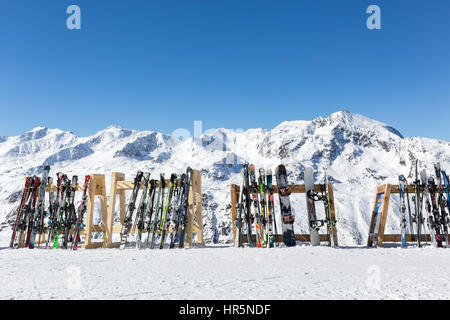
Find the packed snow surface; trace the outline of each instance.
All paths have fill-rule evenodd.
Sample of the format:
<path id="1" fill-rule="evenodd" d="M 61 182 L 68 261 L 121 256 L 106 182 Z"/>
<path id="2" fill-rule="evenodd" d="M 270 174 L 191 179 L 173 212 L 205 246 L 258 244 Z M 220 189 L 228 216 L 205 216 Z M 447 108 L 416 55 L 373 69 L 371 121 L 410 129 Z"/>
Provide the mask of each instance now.
<path id="1" fill-rule="evenodd" d="M 236 248 L 224 245 L 211 245 L 205 248 L 179 249 L 170 250 L 102 249 L 81 250 L 76 252 L 59 250 L 0 249 L 1 281 L 0 299 L 160 299 L 164 300 L 177 299 L 400 299 L 450 299 L 450 273 L 444 270 L 450 258 L 450 251 L 430 247 L 401 249 L 397 247 L 380 249 L 360 247 L 348 247 L 338 248 L 301 246 L 266 249 L 246 248 Z"/>

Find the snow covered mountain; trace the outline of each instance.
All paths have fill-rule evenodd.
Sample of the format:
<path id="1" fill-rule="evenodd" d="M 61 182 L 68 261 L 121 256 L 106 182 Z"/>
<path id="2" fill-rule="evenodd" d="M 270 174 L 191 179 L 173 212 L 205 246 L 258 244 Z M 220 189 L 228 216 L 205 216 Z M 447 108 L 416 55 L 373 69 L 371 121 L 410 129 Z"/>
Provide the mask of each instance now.
<path id="1" fill-rule="evenodd" d="M 159 173 L 183 172 L 188 166 L 202 171 L 204 227 L 206 240 L 212 242 L 230 242 L 232 235 L 229 184 L 239 182 L 239 171 L 243 161 L 255 164 L 256 168 L 274 169 L 280 163 L 285 164 L 288 170 L 290 184 L 302 184 L 304 167 L 311 166 L 316 170 L 316 183 L 323 183 L 323 168 L 327 167 L 332 180 L 335 184 L 335 201 L 339 242 L 343 245 L 365 244 L 366 240 L 376 186 L 385 183 L 398 183 L 398 175 L 403 173 L 411 182 L 414 172 L 414 160 L 418 157 L 420 167 L 432 172 L 434 163 L 440 162 L 443 168 L 450 171 L 450 142 L 421 138 L 405 138 L 395 129 L 383 123 L 345 111 L 339 111 L 326 118 L 320 117 L 311 121 L 286 121 L 271 130 L 251 129 L 244 132 L 236 132 L 226 129 L 217 129 L 211 134 L 182 141 L 177 137 L 150 131 L 140 131 L 111 126 L 91 136 L 83 137 L 56 129 L 38 127 L 19 136 L 0 137 L 0 218 L 2 233 L 11 233 L 8 223 L 12 218 L 21 195 L 21 189 L 26 175 L 41 174 L 44 165 L 50 165 L 53 177 L 59 170 L 70 176 L 74 174 L 102 173 L 106 175 L 108 188 L 110 173 L 114 171 L 123 172 L 130 181 L 137 170 L 150 171 L 153 177 L 159 177 Z M 296 216 L 295 232 L 308 233 L 305 195 L 292 195 L 292 206 Z M 394 196 L 390 214 L 388 218 L 386 232 L 399 232 L 400 220 L 396 206 L 398 199 Z M 319 217 L 324 215 L 322 206 L 316 205 Z"/>

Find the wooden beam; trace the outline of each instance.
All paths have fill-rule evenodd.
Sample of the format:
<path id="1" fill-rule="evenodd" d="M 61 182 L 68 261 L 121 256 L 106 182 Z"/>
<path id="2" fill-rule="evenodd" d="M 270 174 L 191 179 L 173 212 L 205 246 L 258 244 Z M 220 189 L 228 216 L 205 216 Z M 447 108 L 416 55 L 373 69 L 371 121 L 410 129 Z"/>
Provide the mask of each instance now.
<path id="1" fill-rule="evenodd" d="M 385 234 L 384 237 L 384 242 L 401 242 L 401 234 Z M 417 240 L 417 235 L 415 234 L 407 234 L 406 237 L 406 241 L 409 242 L 416 242 Z M 427 242 L 431 241 L 431 238 L 429 234 L 422 234 L 421 237 L 421 241 L 423 241 Z"/>
<path id="2" fill-rule="evenodd" d="M 296 234 L 295 237 L 296 241 L 307 242 L 311 241 L 310 240 L 310 235 L 308 234 Z M 274 234 L 274 242 L 281 243 L 282 243 L 282 235 L 280 234 Z M 329 235 L 327 234 L 320 234 L 320 240 L 324 242 L 329 242 Z M 247 234 L 243 234 L 241 235 L 242 243 L 248 243 L 248 239 Z M 252 234 L 252 239 L 253 243 L 256 243 L 256 235 Z"/>
<path id="3" fill-rule="evenodd" d="M 291 189 L 291 193 L 306 193 L 306 190 L 305 185 L 289 185 L 290 189 Z M 319 194 L 322 190 L 321 187 L 322 186 L 324 185 L 317 184 L 315 185 L 314 186 L 314 192 L 319 192 Z M 278 193 L 278 189 L 277 185 L 273 185 L 272 188 L 272 193 Z M 240 186 L 236 185 L 235 186 L 236 193 L 239 193 L 240 189 Z M 326 191 L 324 190 L 323 190 L 324 192 Z"/>

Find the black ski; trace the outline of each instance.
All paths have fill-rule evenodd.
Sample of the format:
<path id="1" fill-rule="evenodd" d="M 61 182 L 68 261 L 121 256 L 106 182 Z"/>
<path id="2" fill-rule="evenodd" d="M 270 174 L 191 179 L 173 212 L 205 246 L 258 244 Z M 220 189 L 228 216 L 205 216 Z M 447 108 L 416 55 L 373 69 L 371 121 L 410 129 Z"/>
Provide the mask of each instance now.
<path id="1" fill-rule="evenodd" d="M 140 183 L 142 179 L 143 175 L 143 171 L 138 171 L 136 176 L 134 180 L 134 185 L 130 200 L 128 205 L 127 210 L 122 227 L 120 249 L 125 249 L 127 242 L 128 238 L 128 234 L 130 231 L 132 224 L 132 217 L 136 207 L 136 201 L 140 187 Z"/>

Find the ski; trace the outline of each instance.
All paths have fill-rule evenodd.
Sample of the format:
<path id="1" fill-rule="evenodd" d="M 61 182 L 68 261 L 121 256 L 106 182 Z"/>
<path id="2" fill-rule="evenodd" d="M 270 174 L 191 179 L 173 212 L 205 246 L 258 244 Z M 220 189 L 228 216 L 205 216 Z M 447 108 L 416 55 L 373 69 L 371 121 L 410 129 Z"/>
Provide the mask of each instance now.
<path id="1" fill-rule="evenodd" d="M 409 234 L 411 234 L 411 236 L 414 232 L 414 218 L 412 214 L 410 202 L 410 198 L 408 188 L 408 184 L 405 178 L 405 182 L 406 186 L 405 189 L 405 193 L 407 205 L 408 212 L 409 228 Z"/>
<path id="2" fill-rule="evenodd" d="M 176 236 L 180 225 L 184 210 L 186 193 L 186 175 L 187 174 L 183 173 L 180 178 L 180 182 L 179 186 L 178 195 L 175 202 L 175 206 L 173 210 L 174 214 L 170 222 L 170 226 L 171 230 L 170 235 L 170 241 L 169 248 L 171 249 L 175 247 Z"/>
<path id="3" fill-rule="evenodd" d="M 235 230 L 234 243 L 234 247 L 238 247 L 242 246 L 241 243 L 241 237 L 243 226 L 243 211 L 244 201 L 243 203 L 244 190 L 245 168 L 242 168 L 240 172 L 240 185 L 238 202 L 236 206 L 237 208 L 237 214 L 235 218 Z"/>
<path id="4" fill-rule="evenodd" d="M 174 194 L 175 185 L 177 177 L 177 175 L 176 174 L 172 174 L 169 181 L 166 203 L 165 202 L 163 213 L 162 211 L 161 221 L 159 225 L 159 230 L 161 234 L 160 246 L 160 250 L 164 248 L 165 239 L 167 230 L 166 229 L 167 221 L 169 220 L 171 209 L 172 211 L 173 206 L 172 202 L 172 198 Z"/>
<path id="5" fill-rule="evenodd" d="M 447 198 L 446 203 L 447 212 L 446 216 L 447 218 L 445 223 L 447 224 L 448 228 L 450 228 L 450 196 L 449 183 L 449 179 L 445 171 L 443 170 L 441 170 L 442 175 L 443 185 L 444 186 Z M 449 245 L 450 243 L 450 238 L 449 240 Z"/>
<path id="6" fill-rule="evenodd" d="M 139 245 L 139 249 L 146 249 L 148 244 L 148 240 L 149 236 L 148 235 L 151 229 L 151 223 L 153 215 L 154 209 L 154 202 L 156 191 L 156 180 L 152 179 L 149 181 L 150 185 L 147 198 L 148 198 L 147 204 L 146 205 L 146 209 L 144 214 L 143 227 L 139 236 L 139 232 L 138 234 L 138 241 L 142 242 L 142 236 L 145 230 L 146 233 L 147 231 L 147 236 L 146 241 L 143 241 L 144 245 L 140 244 Z"/>
<path id="7" fill-rule="evenodd" d="M 253 247 L 252 228 L 254 220 L 254 216 L 252 216 L 252 201 L 250 197 L 249 176 L 249 167 L 248 163 L 244 163 L 244 187 L 243 191 L 245 200 L 244 203 L 245 212 L 244 217 L 246 226 L 247 236 L 248 243 L 249 247 Z"/>
<path id="8" fill-rule="evenodd" d="M 71 248 L 73 250 L 77 250 L 78 248 L 79 243 L 81 239 L 81 232 L 84 227 L 83 221 L 85 212 L 87 211 L 86 205 L 88 197 L 88 191 L 91 177 L 90 175 L 86 175 L 83 187 L 82 199 L 80 204 L 78 208 L 78 214 L 74 230 L 74 237 Z"/>
<path id="9" fill-rule="evenodd" d="M 425 169 L 420 173 L 421 177 L 421 181 L 424 189 L 423 191 L 422 210 L 422 211 L 427 213 L 428 220 L 428 224 L 430 232 L 431 241 L 433 246 L 438 246 L 436 235 L 435 224 L 433 215 L 432 210 L 432 205 L 429 199 L 428 193 L 429 191 L 428 181 Z"/>
<path id="10" fill-rule="evenodd" d="M 415 165 L 415 179 L 414 183 L 415 189 L 414 199 L 413 199 L 415 211 L 414 218 L 416 224 L 417 244 L 418 247 L 421 247 L 421 227 L 423 223 L 422 207 L 421 200 L 421 186 L 422 188 L 420 177 L 419 179 L 418 166 L 418 161 L 416 158 Z"/>
<path id="11" fill-rule="evenodd" d="M 39 190 L 39 196 L 37 205 L 37 209 L 35 212 L 33 219 L 33 223 L 32 228 L 29 245 L 28 247 L 32 250 L 35 246 L 35 242 L 37 234 L 38 235 L 39 243 L 39 246 L 41 241 L 40 237 L 43 231 L 44 226 L 45 206 L 45 190 L 47 185 L 50 168 L 50 166 L 45 166 L 40 185 Z"/>
<path id="12" fill-rule="evenodd" d="M 58 215 L 59 209 L 60 199 L 62 195 L 62 191 L 63 173 L 57 173 L 57 178 L 56 195 L 54 199 L 52 200 L 49 199 L 49 206 L 50 204 L 49 210 L 50 214 L 48 222 L 48 232 L 46 244 L 45 248 L 49 250 L 52 245 L 52 243 L 58 224 Z M 50 193 L 50 198 L 53 198 L 53 192 Z"/>
<path id="13" fill-rule="evenodd" d="M 432 224 L 434 225 L 436 241 L 437 243 L 437 247 L 442 247 L 443 245 L 443 237 L 441 227 L 441 221 L 438 203 L 437 202 L 436 191 L 437 193 L 437 187 L 434 179 L 431 175 L 428 179 L 428 183 L 427 184 L 428 188 L 429 204 L 430 208 L 428 209 L 430 210 L 433 217 Z"/>
<path id="14" fill-rule="evenodd" d="M 448 219 L 446 211 L 446 202 L 443 191 L 443 185 L 442 180 L 440 163 L 436 163 L 434 166 L 436 178 L 437 178 L 438 182 L 437 186 L 438 194 L 436 198 L 436 203 L 437 211 L 439 211 L 439 223 L 442 227 L 443 235 L 443 241 L 446 246 L 450 244 L 450 240 L 448 236 L 448 230 L 447 223 Z"/>
<path id="15" fill-rule="evenodd" d="M 14 248 L 16 241 L 16 237 L 20 221 L 24 211 L 24 208 L 27 202 L 28 197 L 30 193 L 32 184 L 32 177 L 26 177 L 24 187 L 23 189 L 21 201 L 17 209 L 17 213 L 15 221 L 13 225 L 13 229 L 11 238 L 10 243 L 10 248 Z"/>
<path id="16" fill-rule="evenodd" d="M 128 202 L 127 210 L 122 226 L 121 235 L 120 250 L 125 249 L 127 242 L 128 238 L 128 234 L 130 231 L 132 224 L 132 217 L 136 207 L 136 201 L 140 187 L 140 183 L 142 179 L 143 175 L 143 171 L 138 171 L 134 180 L 134 185 L 129 203 Z"/>
<path id="17" fill-rule="evenodd" d="M 39 177 L 35 177 L 32 192 L 30 197 L 29 200 L 28 206 L 26 207 L 25 218 L 24 222 L 25 224 L 22 229 L 22 234 L 26 229 L 25 240 L 25 247 L 28 247 L 30 242 L 33 226 L 34 218 L 36 207 L 37 200 L 39 187 L 41 182 Z M 21 238 L 22 236 L 18 237 Z"/>
<path id="18" fill-rule="evenodd" d="M 162 172 L 160 175 L 159 190 L 155 212 L 155 215 L 153 220 L 152 229 L 151 231 L 152 235 L 150 247 L 152 249 L 154 249 L 154 246 L 156 238 L 158 226 L 163 209 L 165 194 L 165 184 L 166 184 L 165 180 L 164 175 Z"/>
<path id="19" fill-rule="evenodd" d="M 316 215 L 315 204 L 314 199 L 312 196 L 314 192 L 314 175 L 312 167 L 305 168 L 304 177 L 306 195 L 307 209 L 309 223 L 310 237 L 310 242 L 312 246 L 316 246 L 320 245 L 319 229 L 323 225 L 323 221 L 317 220 Z"/>
<path id="20" fill-rule="evenodd" d="M 135 225 L 136 229 L 137 229 L 136 248 L 140 250 L 141 246 L 142 234 L 145 226 L 144 222 L 144 218 L 146 211 L 147 201 L 147 197 L 149 185 L 150 177 L 150 173 L 145 173 L 143 177 L 143 190 L 140 201 L 138 207 L 134 225 Z"/>
<path id="21" fill-rule="evenodd" d="M 68 175 L 63 174 L 62 179 L 62 186 L 60 202 L 58 206 L 58 221 L 56 225 L 56 226 L 52 248 L 56 250 L 59 244 L 59 239 L 60 233 L 64 226 L 64 222 L 67 209 L 67 205 L 68 197 L 70 194 L 70 181 L 67 176 Z"/>
<path id="22" fill-rule="evenodd" d="M 267 194 L 267 203 L 269 231 L 269 247 L 274 247 L 274 239 L 277 235 L 278 234 L 277 230 L 276 221 L 274 213 L 274 198 L 272 190 L 272 183 L 273 177 L 271 168 L 266 171 Z M 273 230 L 275 230 L 275 235 L 273 234 Z"/>
<path id="23" fill-rule="evenodd" d="M 77 219 L 76 217 L 76 213 L 74 201 L 76 189 L 78 182 L 78 176 L 74 175 L 70 184 L 67 197 L 67 208 L 65 211 L 65 218 L 63 228 L 64 231 L 63 234 L 62 248 L 67 250 L 68 246 L 68 242 L 73 241 L 73 238 L 71 238 L 70 232 Z"/>
<path id="24" fill-rule="evenodd" d="M 259 171 L 259 175 L 258 179 L 260 200 L 261 214 L 263 226 L 264 234 L 263 240 L 264 245 L 263 246 L 268 248 L 273 247 L 274 242 L 273 239 L 273 232 L 268 209 L 267 192 L 266 178 L 266 174 L 265 170 L 261 168 Z"/>
<path id="25" fill-rule="evenodd" d="M 253 207 L 253 215 L 255 218 L 256 239 L 256 243 L 258 248 L 262 247 L 263 243 L 263 235 L 264 231 L 262 227 L 262 224 L 259 205 L 258 196 L 257 186 L 255 174 L 255 169 L 252 163 L 249 167 L 250 189 L 250 193 L 253 204 L 252 209 Z"/>
<path id="26" fill-rule="evenodd" d="M 402 175 L 400 175 L 399 178 L 400 203 L 401 223 L 400 221 L 401 235 L 401 247 L 403 248 L 407 248 L 406 235 L 406 229 L 407 225 L 406 218 L 406 211 L 405 192 L 405 188 L 407 188 L 407 183 L 406 178 Z"/>
<path id="27" fill-rule="evenodd" d="M 181 228 L 179 238 L 179 248 L 184 248 L 185 236 L 188 215 L 189 205 L 189 197 L 191 185 L 192 176 L 193 172 L 192 168 L 188 167 L 186 171 L 186 177 L 184 202 L 182 210 L 182 215 L 180 219 L 181 226 L 179 227 Z M 193 196 L 194 197 L 194 192 L 193 194 L 192 192 Z M 194 198 L 191 200 L 194 201 Z"/>
<path id="28" fill-rule="evenodd" d="M 55 218 L 55 192 L 52 190 L 49 191 L 49 195 L 48 214 L 48 219 L 46 224 L 48 233 L 47 238 L 47 240 L 44 247 L 47 248 L 49 239 L 49 235 L 51 238 L 52 230 L 52 223 L 54 222 Z M 53 178 L 49 176 L 47 183 L 47 185 L 51 187 L 53 183 Z"/>
<path id="29" fill-rule="evenodd" d="M 288 184 L 287 177 L 287 173 L 286 169 L 284 165 L 279 165 L 276 170 L 275 174 L 276 178 L 279 197 L 281 215 L 282 229 L 282 237 L 283 241 L 286 246 L 295 246 L 296 242 L 294 230 L 293 226 L 294 220 L 294 216 L 291 211 L 290 200 L 289 195 L 291 194 L 291 190 Z"/>

